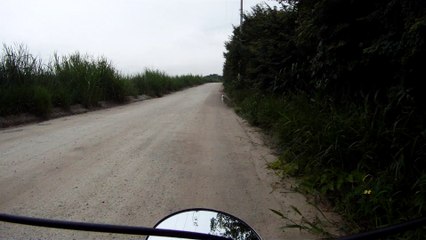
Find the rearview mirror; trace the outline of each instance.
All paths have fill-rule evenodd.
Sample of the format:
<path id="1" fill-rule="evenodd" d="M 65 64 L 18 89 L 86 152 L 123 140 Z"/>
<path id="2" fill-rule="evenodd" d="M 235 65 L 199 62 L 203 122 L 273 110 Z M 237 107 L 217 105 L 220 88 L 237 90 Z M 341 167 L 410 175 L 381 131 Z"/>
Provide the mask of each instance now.
<path id="1" fill-rule="evenodd" d="M 184 231 L 208 234 L 232 239 L 245 240 L 261 240 L 260 236 L 248 225 L 243 221 L 238 218 L 226 213 L 213 210 L 201 209 L 189 209 L 169 215 L 156 224 L 155 229 L 164 229 Z M 177 239 L 174 238 L 151 236 L 146 239 L 149 240 L 156 240 Z"/>

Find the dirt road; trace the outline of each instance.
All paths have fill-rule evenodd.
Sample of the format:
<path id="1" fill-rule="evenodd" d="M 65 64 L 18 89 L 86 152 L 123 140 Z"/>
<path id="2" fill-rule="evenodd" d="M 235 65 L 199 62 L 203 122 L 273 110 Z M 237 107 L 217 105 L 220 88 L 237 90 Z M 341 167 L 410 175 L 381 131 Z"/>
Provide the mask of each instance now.
<path id="1" fill-rule="evenodd" d="M 0 212 L 39 217 L 113 224 L 152 226 L 163 217 L 173 212 L 187 208 L 200 207 L 219 209 L 244 219 L 266 239 L 313 239 L 311 235 L 294 230 L 282 233 L 279 229 L 284 223 L 268 209 L 276 209 L 295 217 L 289 210 L 290 204 L 308 212 L 313 210 L 306 205 L 303 195 L 274 189 L 277 179 L 266 167 L 264 163 L 273 159 L 270 150 L 265 147 L 259 134 L 221 102 L 221 84 L 213 83 L 189 89 L 159 98 L 108 109 L 56 119 L 36 124 L 0 130 Z M 136 238 L 132 236 L 87 233 L 44 229 L 0 223 L 0 238 L 28 239 L 55 238 Z"/>

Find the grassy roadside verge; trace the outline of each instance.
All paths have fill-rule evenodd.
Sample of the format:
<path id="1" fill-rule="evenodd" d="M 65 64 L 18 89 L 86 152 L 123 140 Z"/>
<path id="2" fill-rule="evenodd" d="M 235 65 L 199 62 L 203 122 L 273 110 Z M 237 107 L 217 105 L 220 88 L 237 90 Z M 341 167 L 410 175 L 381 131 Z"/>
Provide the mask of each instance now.
<path id="1" fill-rule="evenodd" d="M 148 69 L 138 74 L 127 76 L 122 74 L 105 58 L 95 58 L 77 53 L 61 57 L 55 55 L 52 61 L 46 64 L 30 53 L 23 45 L 11 47 L 4 45 L 0 58 L 0 116 L 5 116 L 23 113 L 30 113 L 43 118 L 48 118 L 53 108 L 58 107 L 68 111 L 71 105 L 80 104 L 86 108 L 98 107 L 102 101 L 108 101 L 116 103 L 124 103 L 128 100 L 128 96 L 147 95 L 153 97 L 159 97 L 168 93 L 208 82 L 213 79 L 194 75 L 170 76 L 161 71 Z"/>
<path id="2" fill-rule="evenodd" d="M 369 99 L 363 104 L 335 104 L 320 96 L 314 97 L 302 92 L 278 96 L 263 94 L 254 90 L 234 90 L 227 88 L 227 92 L 233 99 L 236 111 L 253 125 L 263 128 L 277 144 L 280 150 L 279 158 L 269 166 L 284 176 L 293 176 L 300 180 L 299 191 L 313 195 L 318 199 L 326 199 L 332 203 L 337 211 L 344 216 L 348 223 L 342 231 L 353 233 L 419 217 L 424 213 L 426 185 L 423 162 L 426 142 L 424 130 L 414 107 L 410 107 L 409 100 L 399 93 L 388 92 L 388 104 L 380 105 L 368 104 Z M 419 229 L 399 235 L 398 239 L 421 239 L 425 230 Z"/>

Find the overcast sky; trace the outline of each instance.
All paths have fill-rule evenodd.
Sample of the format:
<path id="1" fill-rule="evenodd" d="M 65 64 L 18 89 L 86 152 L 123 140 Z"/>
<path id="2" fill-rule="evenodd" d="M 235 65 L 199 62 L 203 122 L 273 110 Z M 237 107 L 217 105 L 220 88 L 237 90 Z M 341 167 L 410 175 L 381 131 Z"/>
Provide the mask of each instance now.
<path id="1" fill-rule="evenodd" d="M 123 73 L 131 74 L 142 71 L 146 68 L 155 68 L 166 72 L 172 75 L 192 73 L 205 75 L 212 73 L 222 74 L 224 44 L 232 34 L 232 26 L 239 26 L 239 16 L 240 0 L 84 0 L 0 0 L 0 42 L 9 46 L 21 43 L 25 44 L 32 53 L 46 61 L 56 52 L 61 56 L 76 52 L 86 53 L 92 56 L 104 56 L 111 60 L 114 66 Z M 273 6 L 275 1 L 267 0 L 244 0 L 244 8 L 247 12 L 256 4 L 265 2 Z"/>

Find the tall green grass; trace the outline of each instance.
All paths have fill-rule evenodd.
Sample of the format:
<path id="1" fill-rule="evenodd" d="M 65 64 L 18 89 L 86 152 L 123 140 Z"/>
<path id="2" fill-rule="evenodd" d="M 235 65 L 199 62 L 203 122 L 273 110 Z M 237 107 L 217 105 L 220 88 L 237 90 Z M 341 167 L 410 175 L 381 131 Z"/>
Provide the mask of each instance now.
<path id="1" fill-rule="evenodd" d="M 10 47 L 3 45 L 3 52 L 0 58 L 0 115 L 13 114 L 21 112 L 32 112 L 44 116 L 50 111 L 51 105 L 51 96 L 45 86 L 51 77 L 49 73 L 45 68 L 41 61 L 29 53 L 27 49 L 22 45 L 14 47 Z"/>
<path id="2" fill-rule="evenodd" d="M 0 116 L 29 112 L 42 117 L 48 117 L 53 107 L 58 107 L 68 110 L 72 104 L 80 104 L 88 108 L 95 107 L 102 101 L 111 101 L 122 103 L 126 101 L 128 97 L 143 94 L 156 97 L 188 87 L 198 85 L 212 80 L 194 75 L 170 76 L 161 71 L 148 69 L 141 73 L 129 76 L 125 76 L 119 73 L 105 57 L 96 58 L 78 53 L 60 57 L 55 54 L 52 61 L 47 64 L 42 63 L 40 59 L 31 54 L 24 45 L 10 46 L 3 45 L 3 50 L 0 56 Z"/>
<path id="3" fill-rule="evenodd" d="M 251 123 L 268 130 L 279 145 L 280 157 L 269 166 L 285 175 L 298 176 L 301 180 L 300 190 L 305 191 L 329 199 L 351 224 L 352 229 L 345 229 L 354 232 L 378 227 L 422 216 L 426 213 L 426 137 L 423 119 L 415 109 L 415 105 L 405 92 L 389 90 L 386 94 L 387 98 L 386 103 L 378 103 L 374 96 L 366 96 L 364 104 L 338 104 L 325 97 L 314 97 L 302 92 L 280 96 L 266 95 L 253 91 L 233 90 L 231 94 L 237 102 L 237 111 Z M 425 232 L 420 230 L 416 233 L 410 233 L 410 239 L 418 239 Z"/>
<path id="4" fill-rule="evenodd" d="M 82 56 L 79 52 L 71 55 L 60 58 L 56 55 L 54 61 L 51 65 L 54 78 L 52 82 L 54 88 L 61 89 L 55 96 L 55 103 L 65 108 L 69 107 L 70 103 L 78 103 L 88 107 L 96 106 L 100 101 L 109 100 L 120 102 L 124 102 L 127 96 L 135 92 L 132 85 L 120 76 L 110 62 L 104 58 L 93 59 L 88 56 Z"/>
<path id="5" fill-rule="evenodd" d="M 145 94 L 150 96 L 159 97 L 163 96 L 165 94 L 175 91 L 180 90 L 186 87 L 189 87 L 201 84 L 207 82 L 206 79 L 199 76 L 191 75 L 185 75 L 172 77 L 161 71 L 157 70 L 146 69 L 144 73 L 138 74 L 130 78 L 135 85 L 139 94 Z"/>

